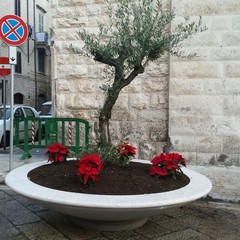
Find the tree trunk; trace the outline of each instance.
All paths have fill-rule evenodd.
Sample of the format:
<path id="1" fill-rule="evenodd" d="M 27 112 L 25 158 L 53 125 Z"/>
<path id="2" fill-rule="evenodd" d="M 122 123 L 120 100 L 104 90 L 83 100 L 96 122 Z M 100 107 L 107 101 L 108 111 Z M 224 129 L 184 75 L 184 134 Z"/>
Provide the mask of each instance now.
<path id="1" fill-rule="evenodd" d="M 111 144 L 111 140 L 109 128 L 109 119 L 104 116 L 99 116 L 99 128 L 100 142 L 100 146 L 104 146 L 109 145 Z"/>
<path id="2" fill-rule="evenodd" d="M 112 144 L 111 143 L 111 139 L 109 127 L 109 122 L 111 118 L 111 115 L 112 109 L 118 97 L 120 90 L 115 92 L 111 95 L 110 96 L 108 95 L 104 103 L 104 105 L 100 112 L 99 117 L 99 128 L 100 142 L 100 146 L 104 146 Z"/>
<path id="3" fill-rule="evenodd" d="M 112 109 L 115 103 L 118 98 L 120 91 L 126 86 L 130 84 L 137 75 L 144 72 L 144 67 L 140 65 L 141 66 L 136 66 L 126 79 L 123 78 L 122 70 L 123 68 L 122 66 L 118 67 L 115 68 L 115 79 L 113 84 L 111 88 L 108 93 L 107 97 L 101 110 L 99 116 L 99 128 L 100 142 L 100 146 L 104 146 L 112 144 L 111 143 L 111 139 L 109 126 L 109 122 L 111 118 Z"/>

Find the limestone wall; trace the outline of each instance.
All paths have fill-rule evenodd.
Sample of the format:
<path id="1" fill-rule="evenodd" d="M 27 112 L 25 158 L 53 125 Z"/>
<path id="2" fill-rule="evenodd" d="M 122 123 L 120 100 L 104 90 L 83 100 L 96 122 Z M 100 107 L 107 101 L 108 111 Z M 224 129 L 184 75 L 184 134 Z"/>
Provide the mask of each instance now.
<path id="1" fill-rule="evenodd" d="M 168 131 L 172 145 L 172 150 L 180 152 L 186 157 L 189 162 L 199 164 L 210 164 L 239 165 L 240 148 L 238 146 L 240 142 L 239 99 L 240 88 L 238 83 L 240 74 L 239 66 L 240 52 L 240 0 L 230 0 L 202 1 L 196 0 L 166 0 L 165 2 L 174 8 L 177 15 L 174 24 L 187 15 L 195 18 L 201 14 L 208 28 L 207 31 L 194 37 L 182 46 L 187 52 L 192 51 L 198 53 L 199 57 L 191 61 L 174 59 L 168 59 L 164 62 L 153 63 L 148 66 L 145 74 L 138 76 L 136 80 L 122 92 L 118 100 L 112 116 L 112 133 L 114 140 L 126 139 L 138 147 L 138 157 L 146 159 L 161 151 L 167 139 Z M 54 44 L 52 52 L 53 99 L 55 103 L 55 112 L 56 116 L 80 117 L 91 121 L 93 128 L 93 136 L 96 136 L 97 116 L 99 108 L 102 104 L 104 96 L 99 88 L 103 82 L 103 65 L 97 63 L 90 59 L 69 53 L 66 49 L 71 43 L 80 47 L 82 43 L 78 40 L 76 32 L 81 26 L 91 31 L 96 31 L 97 22 L 105 20 L 105 10 L 103 6 L 104 1 L 98 0 L 87 1 L 83 0 L 52 0 L 52 28 Z"/>
<path id="2" fill-rule="evenodd" d="M 81 42 L 77 37 L 76 33 L 80 27 L 86 28 L 89 32 L 96 31 L 98 21 L 105 21 L 105 9 L 102 1 L 69 1 L 54 1 L 52 8 L 52 22 L 54 46 L 53 49 L 53 83 L 55 91 L 55 114 L 60 117 L 64 116 L 84 118 L 90 121 L 93 127 L 93 137 L 96 137 L 96 131 L 98 123 L 97 117 L 99 109 L 103 103 L 104 96 L 102 91 L 99 87 L 104 83 L 104 65 L 96 62 L 91 59 L 70 53 L 65 48 L 71 44 L 81 47 Z M 120 140 L 124 139 L 128 140 L 138 148 L 138 157 L 148 159 L 161 150 L 167 138 L 168 92 L 168 60 L 165 62 L 150 64 L 146 69 L 146 73 L 138 76 L 133 83 L 122 91 L 112 113 L 111 127 L 113 140 Z"/>
<path id="3" fill-rule="evenodd" d="M 176 9 L 177 19 L 178 21 L 182 15 L 196 16 L 201 15 L 208 28 L 207 31 L 194 37 L 189 44 L 187 43 L 182 47 L 187 51 L 192 50 L 198 53 L 200 56 L 192 61 L 181 61 L 172 58 L 170 64 L 170 106 L 169 133 L 174 150 L 183 152 L 184 155 L 194 163 L 199 164 L 226 165 L 236 165 L 240 166 L 239 156 L 240 156 L 240 108 L 239 100 L 240 90 L 240 1 L 236 0 L 225 1 L 225 0 L 208 1 L 190 0 L 172 0 L 172 7 Z"/>

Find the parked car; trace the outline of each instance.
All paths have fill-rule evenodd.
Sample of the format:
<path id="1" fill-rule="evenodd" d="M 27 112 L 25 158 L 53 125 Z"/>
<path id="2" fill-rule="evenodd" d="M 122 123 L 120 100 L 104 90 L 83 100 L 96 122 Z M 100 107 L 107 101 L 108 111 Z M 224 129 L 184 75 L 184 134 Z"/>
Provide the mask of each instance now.
<path id="1" fill-rule="evenodd" d="M 44 103 L 43 103 L 41 107 L 39 112 L 39 116 L 42 118 L 51 118 L 52 116 L 52 101 L 48 101 Z M 45 123 L 43 120 L 42 125 L 42 134 L 44 137 L 45 133 Z"/>
<path id="2" fill-rule="evenodd" d="M 5 111 L 3 106 L 0 106 L 0 138 L 1 142 L 0 143 L 0 147 L 4 147 L 4 117 L 5 115 L 6 123 L 6 146 L 9 146 L 10 142 L 10 119 L 11 115 L 10 111 L 10 107 L 11 106 L 7 105 Z M 33 108 L 29 106 L 19 105 L 14 105 L 13 108 L 14 114 L 14 118 L 21 118 L 30 117 L 34 117 L 38 118 L 39 116 L 38 112 Z M 19 140 L 22 141 L 24 140 L 24 122 L 21 122 L 19 128 Z M 30 140 L 32 136 L 31 127 L 31 123 L 29 123 L 28 130 L 28 134 Z M 35 137 L 36 135 L 38 130 L 38 126 L 36 126 L 35 131 Z"/>
<path id="3" fill-rule="evenodd" d="M 43 103 L 39 112 L 40 117 L 52 117 L 52 101 L 48 101 L 48 102 Z"/>

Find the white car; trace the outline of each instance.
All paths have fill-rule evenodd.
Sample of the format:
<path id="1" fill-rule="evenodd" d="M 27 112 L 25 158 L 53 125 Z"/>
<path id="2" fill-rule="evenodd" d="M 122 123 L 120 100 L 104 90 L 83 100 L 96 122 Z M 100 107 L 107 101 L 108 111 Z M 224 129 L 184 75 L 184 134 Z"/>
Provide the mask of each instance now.
<path id="1" fill-rule="evenodd" d="M 10 140 L 10 115 L 11 115 L 10 111 L 10 107 L 11 106 L 7 105 L 5 110 L 6 110 L 4 115 L 4 107 L 2 106 L 0 106 L 0 147 L 4 147 L 4 118 L 6 119 L 6 144 L 5 146 L 9 146 Z M 29 106 L 19 105 L 15 105 L 13 106 L 14 114 L 14 118 L 18 118 L 33 117 L 39 118 L 39 115 L 37 111 L 33 108 Z M 19 140 L 22 141 L 24 140 L 24 122 L 21 122 L 19 128 Z M 28 128 L 28 134 L 30 140 L 32 135 L 31 130 L 31 123 L 29 123 Z M 36 136 L 38 129 L 38 127 L 36 127 L 35 130 L 35 136 Z"/>
<path id="2" fill-rule="evenodd" d="M 39 112 L 40 117 L 52 117 L 52 101 L 48 101 L 48 102 L 43 103 Z"/>
<path id="3" fill-rule="evenodd" d="M 51 118 L 52 116 L 52 101 L 48 101 L 43 103 L 39 112 L 39 116 L 42 118 Z M 43 120 L 42 125 L 42 134 L 44 137 L 45 133 L 45 123 Z"/>

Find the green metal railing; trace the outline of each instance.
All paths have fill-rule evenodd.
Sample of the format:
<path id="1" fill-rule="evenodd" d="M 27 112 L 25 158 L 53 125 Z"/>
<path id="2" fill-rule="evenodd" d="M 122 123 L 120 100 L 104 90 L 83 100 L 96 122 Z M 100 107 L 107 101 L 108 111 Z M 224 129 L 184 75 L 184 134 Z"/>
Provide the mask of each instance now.
<path id="1" fill-rule="evenodd" d="M 50 145 L 54 143 L 59 142 L 73 152 L 75 157 L 78 157 L 82 148 L 83 147 L 89 144 L 89 136 L 90 126 L 88 121 L 82 119 L 70 118 L 26 118 L 22 119 L 14 118 L 14 143 L 16 146 L 24 151 L 22 157 L 21 155 L 21 160 L 31 157 L 30 150 L 37 148 L 46 148 Z M 23 129 L 23 131 L 20 130 Z"/>

